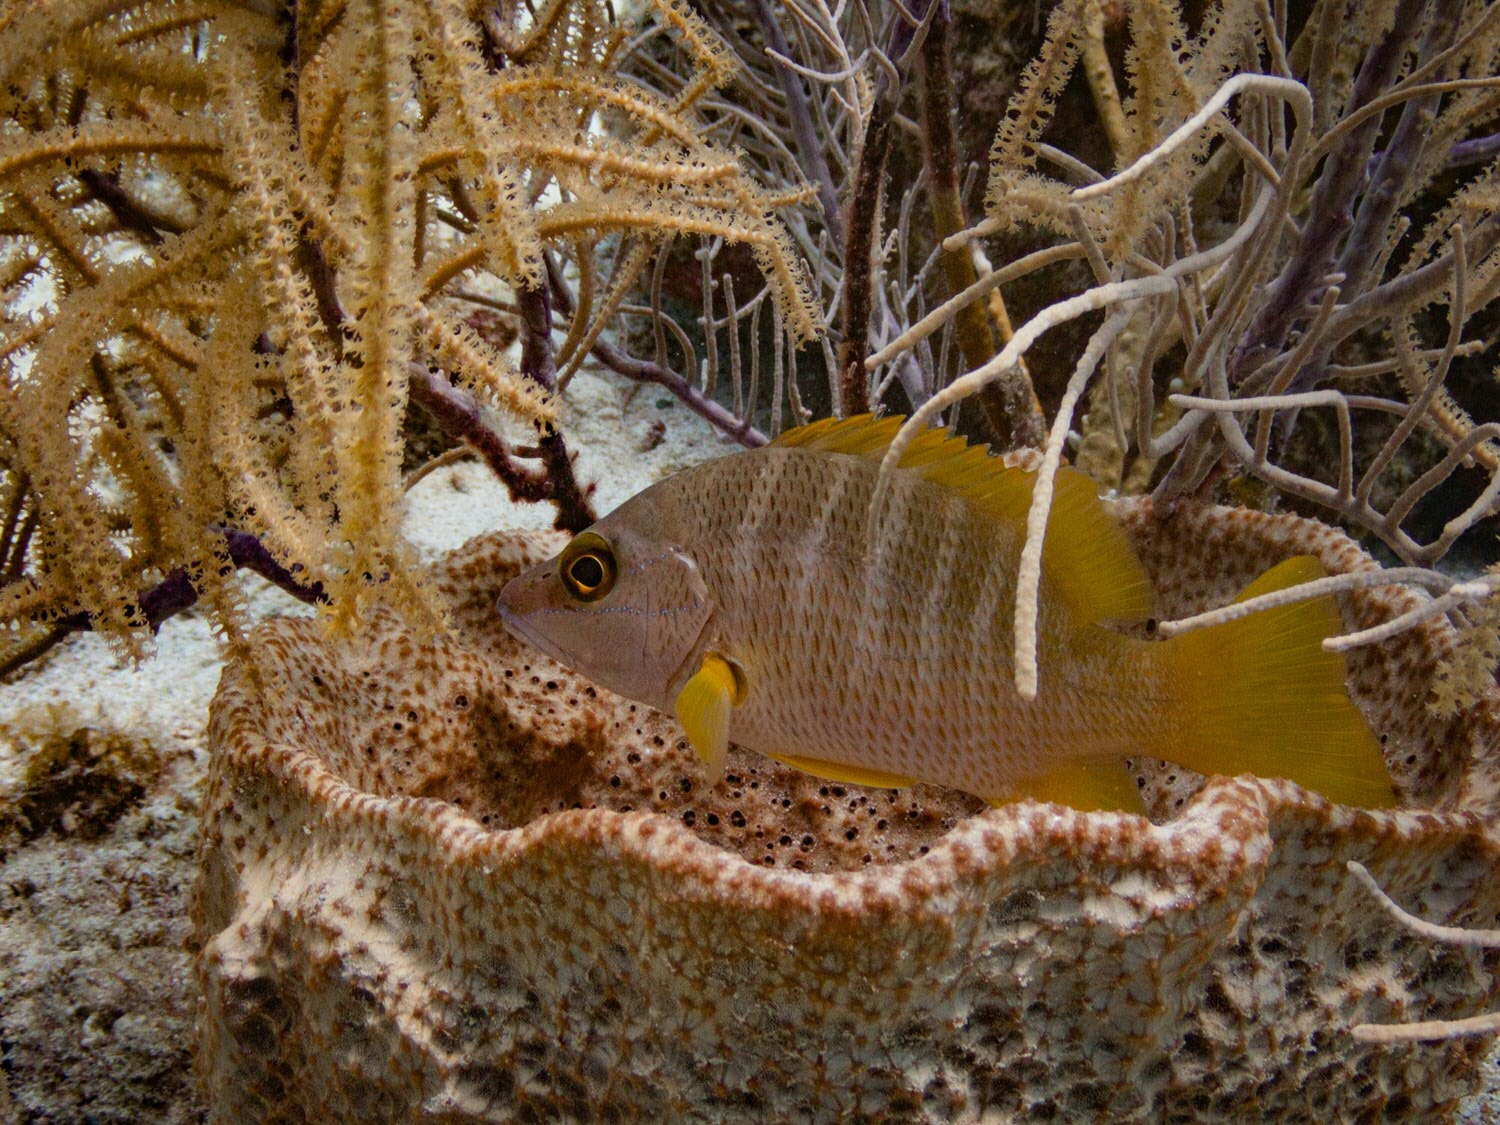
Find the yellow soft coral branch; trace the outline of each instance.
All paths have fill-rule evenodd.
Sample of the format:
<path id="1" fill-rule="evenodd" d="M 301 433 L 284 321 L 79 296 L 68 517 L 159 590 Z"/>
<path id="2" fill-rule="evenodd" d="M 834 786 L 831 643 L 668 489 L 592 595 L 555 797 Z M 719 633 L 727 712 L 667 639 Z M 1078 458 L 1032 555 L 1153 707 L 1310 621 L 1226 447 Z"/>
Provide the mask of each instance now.
<path id="1" fill-rule="evenodd" d="M 703 141 L 682 114 L 653 92 L 606 74 L 578 68 L 563 73 L 545 64 L 517 73 L 505 71 L 492 83 L 490 95 L 502 112 L 513 118 L 521 117 L 540 102 L 542 95 L 552 95 L 560 104 L 606 106 L 627 113 L 638 123 L 687 147 L 698 147 Z"/>
<path id="2" fill-rule="evenodd" d="M 348 561 L 334 580 L 333 627 L 348 627 L 369 595 L 382 587 L 412 608 L 418 605 L 399 549 L 401 422 L 405 409 L 416 284 L 412 274 L 415 190 L 410 171 L 415 155 L 411 11 L 398 0 L 367 0 L 353 20 L 358 29 L 352 60 L 355 88 L 346 108 L 344 189 L 337 208 L 343 222 L 359 233 L 346 266 L 349 321 L 345 387 L 333 404 L 340 416 L 335 448 L 340 486 L 338 533 L 348 552 Z"/>
<path id="3" fill-rule="evenodd" d="M 799 252 L 773 210 L 806 199 L 806 190 L 768 192 L 750 179 L 738 149 L 709 141 L 700 98 L 734 74 L 739 63 L 705 20 L 680 0 L 658 0 L 656 16 L 670 31 L 657 46 L 679 56 L 663 93 L 617 74 L 629 35 L 598 0 L 561 0 L 484 19 L 460 1 L 362 0 L 300 6 L 293 46 L 277 6 L 201 0 L 49 0 L 3 8 L 5 101 L 12 128 L 0 134 L 0 189 L 12 234 L 27 238 L 0 286 L 11 299 L 40 281 L 41 307 L 0 323 L 6 410 L 38 421 L 5 456 L 40 497 L 40 522 L 29 558 L 53 606 L 87 610 L 102 631 L 125 639 L 138 624 L 122 612 L 154 575 L 185 567 L 233 637 L 238 606 L 222 547 L 204 529 L 230 518 L 331 593 L 336 623 L 348 624 L 375 594 L 422 616 L 401 548 L 399 474 L 408 381 L 413 364 L 436 360 L 497 408 L 532 421 L 551 422 L 557 406 L 445 307 L 425 305 L 462 273 L 532 289 L 545 284 L 544 249 L 573 245 L 569 224 L 610 236 L 641 230 L 648 246 L 681 229 L 750 243 L 795 340 L 821 329 Z M 572 325 L 577 357 L 607 324 L 589 315 Z M 594 237 L 584 253 L 608 252 Z"/>
<path id="4" fill-rule="evenodd" d="M 198 419 L 216 416 L 216 423 L 206 432 L 196 431 L 201 447 L 194 451 L 215 464 L 233 512 L 251 514 L 270 552 L 288 562 L 298 562 L 316 574 L 327 564 L 329 518 L 317 493 L 321 481 L 331 479 L 331 448 L 309 449 L 299 474 L 299 487 L 287 488 L 283 471 L 275 464 L 266 443 L 259 438 L 254 406 L 264 393 L 257 388 L 272 360 L 256 357 L 251 348 L 264 323 L 248 273 L 227 285 L 224 294 L 224 311 L 216 331 L 202 351 L 198 377 L 186 391 Z M 298 446 L 315 446 L 313 429 L 299 435 Z M 313 466 L 321 472 L 310 472 L 308 462 L 315 458 L 323 462 Z"/>
<path id="5" fill-rule="evenodd" d="M 1028 146 L 1041 133 L 1051 116 L 1053 105 L 1072 72 L 1080 53 L 1085 26 L 1084 11 L 1087 0 L 1067 0 L 1054 8 L 1049 18 L 1047 34 L 1040 55 L 1023 73 L 1018 94 L 1013 99 L 990 152 L 991 176 L 987 204 L 992 210 L 999 207 L 1007 178 L 1031 166 L 1033 159 Z"/>
<path id="6" fill-rule="evenodd" d="M 59 127 L 43 133 L 0 140 L 0 180 L 45 164 L 73 160 L 88 156 L 116 156 L 149 153 L 217 153 L 221 147 L 217 139 L 203 126 L 185 121 L 170 129 L 151 123 L 91 123 L 77 128 Z"/>
<path id="7" fill-rule="evenodd" d="M 452 372 L 456 380 L 473 388 L 492 406 L 516 417 L 545 424 L 554 424 L 557 419 L 556 401 L 539 386 L 531 382 L 507 364 L 502 356 L 487 344 L 467 325 L 424 304 L 418 304 L 414 311 L 421 339 L 438 361 Z"/>
<path id="8" fill-rule="evenodd" d="M 477 217 L 486 256 L 500 275 L 514 283 L 532 288 L 542 283 L 541 246 L 508 150 L 514 139 L 499 130 L 488 107 L 487 78 L 470 21 L 464 19 L 461 8 L 450 0 L 428 4 L 421 34 L 429 49 L 435 76 L 449 96 L 438 109 L 444 124 L 466 151 L 458 163 L 476 183 L 470 194 L 481 210 Z"/>
<path id="9" fill-rule="evenodd" d="M 538 228 L 546 239 L 560 238 L 591 230 L 647 230 L 716 236 L 750 245 L 760 268 L 772 283 L 774 297 L 786 316 L 788 332 L 799 342 L 815 338 L 822 331 L 804 272 L 790 245 L 790 239 L 781 228 L 756 216 L 743 215 L 727 200 L 722 208 L 711 208 L 700 201 L 641 201 L 634 203 L 623 201 L 560 204 L 548 210 L 538 220 Z"/>
<path id="10" fill-rule="evenodd" d="M 278 313 L 267 326 L 270 341 L 287 352 L 281 370 L 302 431 L 294 447 L 295 479 L 310 506 L 325 520 L 332 520 L 333 465 L 328 457 L 336 444 L 337 425 L 333 409 L 341 391 L 336 362 L 311 285 L 296 264 L 299 253 L 298 215 L 293 196 L 297 184 L 307 182 L 308 174 L 294 163 L 296 151 L 286 131 L 262 114 L 251 98 L 230 95 L 235 88 L 258 88 L 254 62 L 230 42 L 223 46 L 222 70 L 226 130 L 234 147 L 230 151 L 239 194 L 240 214 L 253 232 L 247 263 L 258 284 L 260 302 Z M 231 296 L 246 299 L 237 286 L 230 289 Z"/>
<path id="11" fill-rule="evenodd" d="M 518 159 L 534 164 L 563 163 L 596 174 L 618 175 L 650 183 L 696 185 L 712 184 L 739 175 L 741 170 L 734 160 L 724 157 L 716 159 L 666 153 L 643 157 L 599 147 L 548 140 L 529 140 L 522 136 L 510 138 L 507 146 Z"/>
<path id="12" fill-rule="evenodd" d="M 84 451 L 68 426 L 95 350 L 114 333 L 116 319 L 131 312 L 157 288 L 186 272 L 202 270 L 228 236 L 227 224 L 211 225 L 164 245 L 154 261 L 118 268 L 98 285 L 73 295 L 63 304 L 53 328 L 41 342 L 27 377 L 2 386 L 8 415 L 28 421 L 13 437 L 29 472 L 49 530 L 67 528 L 67 549 L 48 553 L 47 564 L 75 593 L 80 605 L 102 622 L 112 622 L 118 630 L 124 625 L 123 609 L 137 591 L 123 582 L 129 578 L 106 515 L 77 469 Z"/>

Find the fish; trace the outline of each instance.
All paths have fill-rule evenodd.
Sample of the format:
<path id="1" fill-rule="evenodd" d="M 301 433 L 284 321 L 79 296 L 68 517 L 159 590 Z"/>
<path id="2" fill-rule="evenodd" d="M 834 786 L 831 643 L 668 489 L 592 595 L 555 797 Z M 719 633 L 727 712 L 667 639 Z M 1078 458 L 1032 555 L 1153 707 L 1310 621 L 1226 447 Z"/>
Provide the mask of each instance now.
<path id="1" fill-rule="evenodd" d="M 767 445 L 688 467 L 644 489 L 573 538 L 559 554 L 508 581 L 497 600 L 500 620 L 510 633 L 618 695 L 676 715 L 713 784 L 722 774 L 730 742 L 832 781 L 897 789 L 920 781 L 965 791 L 997 804 L 1029 798 L 1084 809 L 1144 814 L 1144 803 L 1125 759 L 1148 755 L 1203 774 L 1286 778 L 1343 805 L 1393 807 L 1396 795 L 1378 741 L 1347 693 L 1345 658 L 1320 646 L 1342 623 L 1331 597 L 1298 602 L 1169 639 L 1149 636 L 1154 593 L 1142 564 L 1088 477 L 1065 466 L 1058 475 L 1043 547 L 1039 607 L 1039 691 L 1028 700 L 1015 689 L 1013 624 L 1018 566 L 1036 476 L 938 428 L 910 444 L 889 478 L 876 536 L 869 523 L 882 460 L 903 419 L 863 416 L 794 428 Z M 1300 555 L 1274 566 L 1241 593 L 1241 600 L 1323 576 L 1317 559 Z"/>

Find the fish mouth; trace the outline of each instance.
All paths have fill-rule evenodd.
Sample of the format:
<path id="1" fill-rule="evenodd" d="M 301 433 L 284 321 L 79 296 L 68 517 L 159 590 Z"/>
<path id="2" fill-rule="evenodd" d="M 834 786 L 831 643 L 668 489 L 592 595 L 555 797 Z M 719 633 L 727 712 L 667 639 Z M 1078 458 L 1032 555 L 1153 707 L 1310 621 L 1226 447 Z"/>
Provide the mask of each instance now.
<path id="1" fill-rule="evenodd" d="M 516 638 L 538 649 L 555 661 L 569 668 L 573 668 L 573 661 L 539 633 L 535 629 L 524 617 L 506 605 L 503 597 L 497 603 L 496 607 L 503 625 Z"/>

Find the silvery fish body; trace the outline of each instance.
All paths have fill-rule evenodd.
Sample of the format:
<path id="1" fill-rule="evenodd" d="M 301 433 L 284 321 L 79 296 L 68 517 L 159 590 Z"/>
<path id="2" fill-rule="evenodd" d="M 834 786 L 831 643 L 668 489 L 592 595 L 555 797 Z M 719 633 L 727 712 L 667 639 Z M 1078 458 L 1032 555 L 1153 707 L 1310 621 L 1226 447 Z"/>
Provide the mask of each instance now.
<path id="1" fill-rule="evenodd" d="M 608 688 L 660 709 L 677 711 L 699 751 L 713 764 L 727 740 L 840 780 L 900 785 L 914 778 L 999 800 L 1035 794 L 1089 807 L 1139 807 L 1120 759 L 1141 752 L 1201 768 L 1217 727 L 1240 716 L 1207 698 L 1226 671 L 1210 654 L 1264 642 L 1263 630 L 1220 633 L 1216 647 L 1193 635 L 1168 644 L 1128 635 L 1118 625 L 1149 613 L 1150 587 L 1123 537 L 1078 473 L 1061 481 L 1044 557 L 1039 616 L 1041 687 L 1035 700 L 1022 700 L 1013 684 L 1013 618 L 1017 571 L 1033 477 L 942 434 L 920 439 L 891 476 L 875 536 L 868 522 L 883 450 L 896 424 L 863 419 L 794 431 L 791 440 L 686 469 L 629 499 L 550 561 L 515 579 L 502 594 L 500 610 L 509 629 Z M 1316 706 L 1334 706 L 1336 738 L 1361 743 L 1366 775 L 1373 741 L 1343 693 L 1343 660 L 1320 653 Z M 1327 632 L 1329 607 L 1294 607 L 1320 636 Z"/>

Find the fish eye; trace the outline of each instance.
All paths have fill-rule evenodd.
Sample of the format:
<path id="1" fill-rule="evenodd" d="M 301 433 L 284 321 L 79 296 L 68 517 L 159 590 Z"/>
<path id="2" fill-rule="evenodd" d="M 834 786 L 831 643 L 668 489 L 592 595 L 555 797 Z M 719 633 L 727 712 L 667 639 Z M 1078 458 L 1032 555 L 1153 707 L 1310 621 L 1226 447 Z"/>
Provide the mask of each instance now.
<path id="1" fill-rule="evenodd" d="M 584 532 L 577 535 L 564 551 L 559 563 L 559 575 L 565 589 L 576 601 L 591 602 L 604 597 L 613 586 L 616 575 L 616 566 L 612 548 L 604 538 L 593 532 Z"/>
<path id="2" fill-rule="evenodd" d="M 597 556 L 585 553 L 574 560 L 569 569 L 569 575 L 572 580 L 581 590 L 590 591 L 597 589 L 603 582 L 604 578 L 603 565 Z"/>

